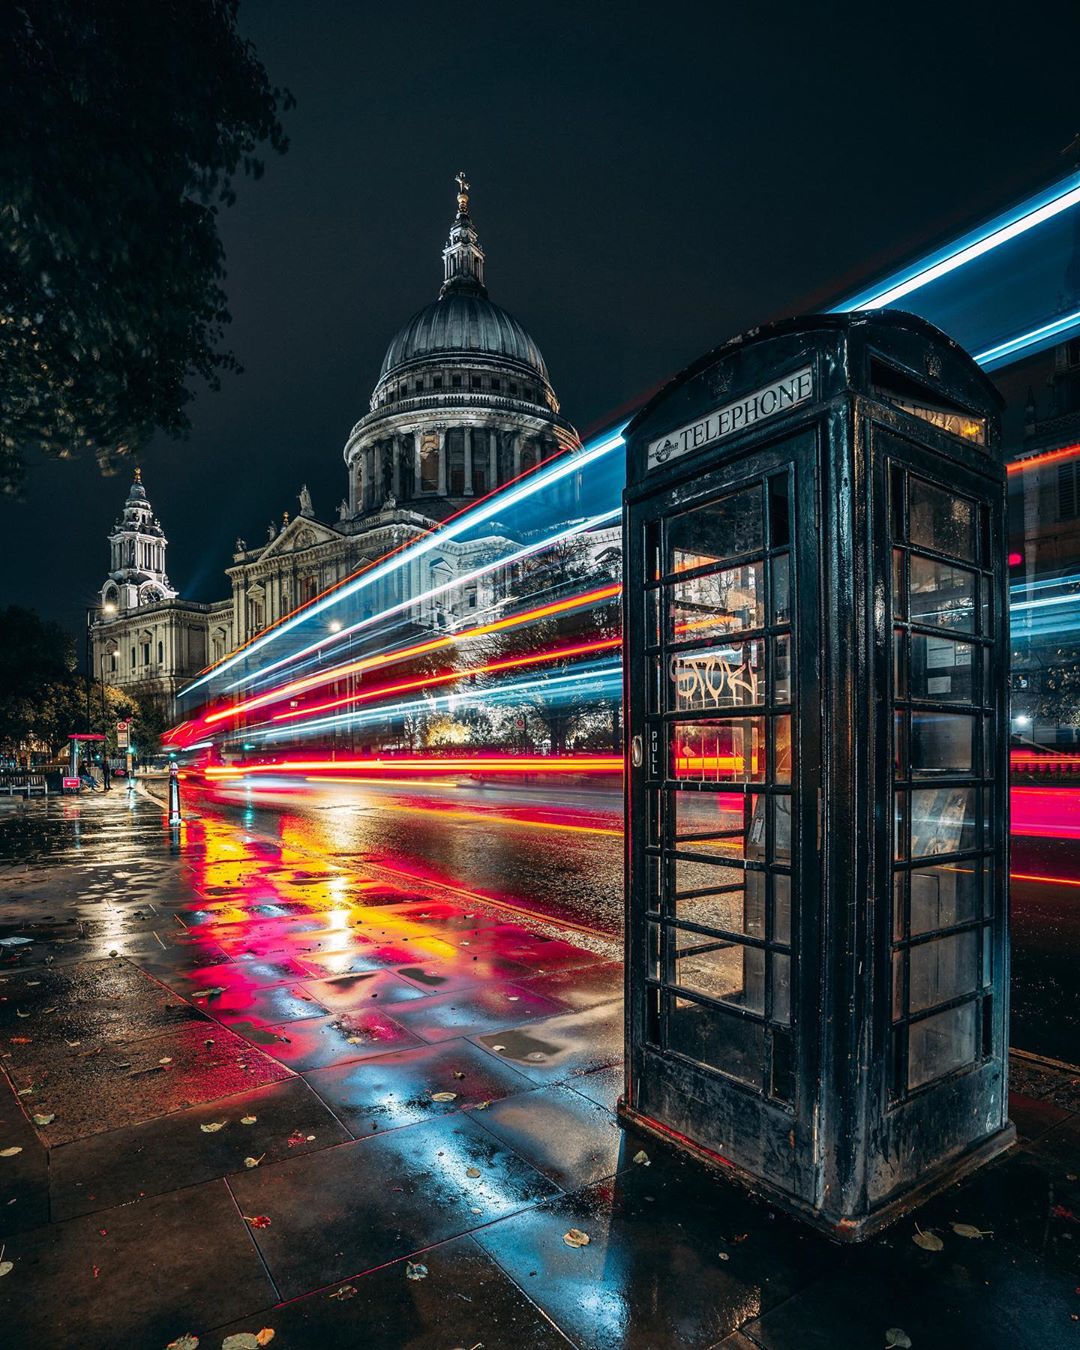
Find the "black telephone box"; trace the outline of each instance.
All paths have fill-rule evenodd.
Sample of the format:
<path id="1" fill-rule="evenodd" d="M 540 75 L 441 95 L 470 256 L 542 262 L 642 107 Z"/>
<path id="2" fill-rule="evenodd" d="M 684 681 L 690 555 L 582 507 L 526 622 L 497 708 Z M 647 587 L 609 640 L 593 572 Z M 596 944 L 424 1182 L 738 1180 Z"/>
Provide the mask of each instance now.
<path id="1" fill-rule="evenodd" d="M 630 423 L 625 501 L 626 857 L 627 1066 L 623 1116 L 727 1167 L 780 1205 L 844 1240 L 859 1239 L 1014 1140 L 1007 1114 L 1008 652 L 1005 472 L 999 456 L 999 395 L 959 346 L 916 316 L 885 312 L 793 320 L 755 331 L 708 354 L 667 385 Z"/>

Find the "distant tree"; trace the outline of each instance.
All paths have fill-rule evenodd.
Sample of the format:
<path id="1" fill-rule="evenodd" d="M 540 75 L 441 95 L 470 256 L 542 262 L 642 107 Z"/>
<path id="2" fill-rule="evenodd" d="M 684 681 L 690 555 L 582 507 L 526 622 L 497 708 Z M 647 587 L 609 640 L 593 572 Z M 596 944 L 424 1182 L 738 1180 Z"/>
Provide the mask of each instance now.
<path id="1" fill-rule="evenodd" d="M 31 742 L 41 742 L 53 753 L 71 731 L 83 729 L 86 717 L 84 684 L 77 672 L 74 641 L 61 627 L 22 607 L 10 606 L 0 611 L 0 743 L 11 752 Z"/>
<path id="2" fill-rule="evenodd" d="M 293 101 L 271 84 L 251 45 L 237 32 L 237 0 L 11 0 L 0 8 L 0 421 L 0 489 L 16 489 L 29 451 L 64 457 L 89 451 L 104 468 L 143 445 L 156 430 L 184 434 L 193 377 L 217 389 L 221 371 L 239 369 L 233 355 L 219 347 L 227 313 L 218 210 L 233 202 L 236 171 L 260 177 L 259 147 L 265 143 L 282 153 L 288 145 L 277 115 Z"/>

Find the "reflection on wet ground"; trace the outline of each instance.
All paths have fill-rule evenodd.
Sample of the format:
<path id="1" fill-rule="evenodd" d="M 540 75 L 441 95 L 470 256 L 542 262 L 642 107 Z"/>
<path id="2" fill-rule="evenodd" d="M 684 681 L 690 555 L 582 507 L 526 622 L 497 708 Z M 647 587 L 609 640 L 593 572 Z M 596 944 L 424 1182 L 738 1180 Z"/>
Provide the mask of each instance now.
<path id="1" fill-rule="evenodd" d="M 350 851 L 286 812 L 242 819 L 206 800 L 174 842 L 153 801 L 113 798 L 31 805 L 0 813 L 0 1266 L 0 1318 L 4 1346 L 165 1347 L 188 1333 L 216 1348 L 231 1334 L 270 1330 L 281 1347 L 373 1347 L 377 1350 L 526 1347 L 881 1347 L 896 1328 L 915 1346 L 1056 1347 L 1076 1339 L 1080 1302 L 1080 1086 L 1068 1075 L 1026 1062 L 1015 1071 L 1021 1149 L 919 1212 L 946 1244 L 938 1254 L 915 1247 L 911 1219 L 858 1250 L 838 1249 L 661 1146 L 622 1131 L 613 1114 L 622 1071 L 621 971 L 610 944 L 553 923 L 527 924 L 482 896 Z M 976 1224 L 983 1238 L 957 1237 L 952 1222 Z M 581 1248 L 562 1240 L 571 1227 L 589 1235 Z"/>

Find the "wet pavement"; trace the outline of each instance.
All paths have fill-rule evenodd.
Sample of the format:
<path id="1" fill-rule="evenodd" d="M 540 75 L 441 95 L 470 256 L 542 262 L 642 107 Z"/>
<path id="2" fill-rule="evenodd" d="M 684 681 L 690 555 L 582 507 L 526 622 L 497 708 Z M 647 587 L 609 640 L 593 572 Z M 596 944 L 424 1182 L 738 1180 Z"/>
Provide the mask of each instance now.
<path id="1" fill-rule="evenodd" d="M 553 923 L 535 924 L 463 889 L 403 875 L 392 857 L 353 857 L 277 816 L 277 827 L 204 804 L 174 843 L 153 800 L 112 797 L 0 809 L 0 1345 L 125 1350 L 261 1345 L 389 1350 L 522 1350 L 543 1347 L 764 1350 L 1070 1346 L 1080 1344 L 1080 1076 L 1025 1057 L 1014 1060 L 1012 1111 L 1022 1143 L 1008 1155 L 918 1211 L 918 1227 L 941 1236 L 941 1251 L 922 1250 L 911 1216 L 859 1249 L 837 1248 L 692 1162 L 619 1127 L 614 1115 L 622 1049 L 620 968 L 610 945 Z M 578 1248 L 563 1240 L 573 1227 L 590 1238 Z"/>

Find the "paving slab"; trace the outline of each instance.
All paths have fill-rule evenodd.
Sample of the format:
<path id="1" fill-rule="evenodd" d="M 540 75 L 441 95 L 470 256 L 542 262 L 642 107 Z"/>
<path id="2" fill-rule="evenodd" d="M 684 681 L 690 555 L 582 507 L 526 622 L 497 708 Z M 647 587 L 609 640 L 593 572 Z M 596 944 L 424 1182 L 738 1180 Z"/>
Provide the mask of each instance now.
<path id="1" fill-rule="evenodd" d="M 123 1350 L 162 1347 L 195 1327 L 219 1325 L 276 1302 L 276 1293 L 224 1182 L 216 1181 L 91 1215 L 41 1227 L 5 1239 L 5 1259 L 13 1262 L 13 1270 L 0 1282 L 0 1320 L 5 1344 L 12 1347 L 76 1347 L 80 1350 Z"/>
<path id="2" fill-rule="evenodd" d="M 134 1126 L 96 1134 L 51 1150 L 48 1177 L 53 1221 L 60 1220 L 247 1170 L 245 1159 L 255 1158 L 262 1166 L 341 1143 L 351 1135 L 301 1079 L 290 1080 L 149 1120 Z"/>
<path id="3" fill-rule="evenodd" d="M 423 1252 L 420 1259 L 428 1274 L 420 1280 L 407 1277 L 408 1260 L 402 1260 L 270 1310 L 216 1329 L 205 1341 L 216 1347 L 226 1335 L 274 1329 L 275 1343 L 292 1350 L 447 1350 L 451 1347 L 491 1350 L 567 1350 L 569 1342 L 481 1249 L 467 1236 L 448 1241 Z"/>
<path id="4" fill-rule="evenodd" d="M 357 1139 L 382 1130 L 480 1107 L 504 1097 L 534 1090 L 534 1083 L 467 1040 L 455 1039 L 336 1067 L 317 1070 L 306 1075 L 309 1083 Z M 437 1100 L 436 1096 L 450 1095 L 451 1100 Z"/>
<path id="5" fill-rule="evenodd" d="M 287 1299 L 415 1253 L 538 1202 L 557 1189 L 524 1161 L 461 1113 L 443 1119 L 401 1128 L 231 1178 L 229 1183 L 244 1216 L 270 1219 L 270 1225 L 251 1230 L 278 1288 Z"/>
<path id="6" fill-rule="evenodd" d="M 623 1132 L 611 1111 L 558 1084 L 495 1101 L 475 1120 L 564 1190 L 575 1190 L 614 1175 L 619 1169 L 632 1165 L 631 1160 L 642 1144 Z"/>
<path id="7" fill-rule="evenodd" d="M 497 1054 L 537 1083 L 561 1082 L 606 1067 L 622 1059 L 624 1051 L 622 1005 L 602 1004 L 585 1011 L 556 1015 L 514 1028 L 475 1036 L 477 1043 Z"/>
<path id="8" fill-rule="evenodd" d="M 572 1341 L 591 1350 L 656 1350 L 656 1346 L 706 1350 L 766 1307 L 780 1303 L 828 1270 L 836 1249 L 777 1216 L 732 1185 L 708 1176 L 701 1168 L 657 1153 L 649 1167 L 632 1166 L 610 1181 L 562 1196 L 479 1230 L 476 1240 Z M 569 1246 L 563 1238 L 574 1228 L 589 1238 L 587 1246 Z M 846 1343 L 838 1339 L 829 1350 L 846 1350 Z"/>
<path id="9" fill-rule="evenodd" d="M 69 1057 L 46 1068 L 5 1067 L 17 1091 L 31 1087 L 31 1094 L 19 1098 L 26 1112 L 56 1117 L 40 1129 L 42 1140 L 53 1146 L 106 1130 L 115 1129 L 290 1077 L 290 1071 L 232 1032 L 211 1023 L 188 1023 L 168 1033 Z"/>
<path id="10" fill-rule="evenodd" d="M 493 985 L 477 985 L 463 990 L 420 998 L 394 1007 L 393 1015 L 404 1027 L 429 1042 L 472 1035 L 479 1038 L 485 1033 L 511 1028 L 530 1019 L 545 1018 L 564 1011 L 563 1004 L 508 982 L 499 982 Z"/>
<path id="11" fill-rule="evenodd" d="M 341 1013 L 268 1027 L 238 1024 L 236 1029 L 255 1045 L 283 1065 L 298 1072 L 304 1072 L 337 1064 L 342 1064 L 425 1043 L 385 1013 L 372 1009 L 357 1013 Z"/>

